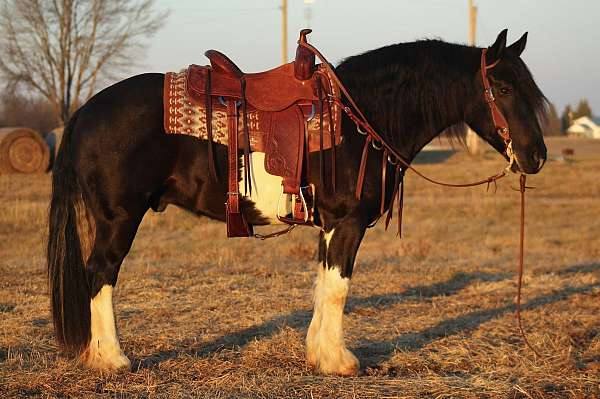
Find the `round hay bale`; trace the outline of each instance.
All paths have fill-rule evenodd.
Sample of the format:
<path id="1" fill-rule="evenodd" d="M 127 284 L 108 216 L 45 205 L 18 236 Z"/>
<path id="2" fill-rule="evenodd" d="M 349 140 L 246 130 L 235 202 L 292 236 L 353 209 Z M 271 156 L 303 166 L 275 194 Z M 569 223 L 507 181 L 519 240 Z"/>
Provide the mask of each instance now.
<path id="1" fill-rule="evenodd" d="M 9 127 L 5 128 L 0 128 L 0 173 L 40 173 L 44 172 L 48 169 L 50 157 L 50 152 L 48 147 L 43 139 L 38 133 L 31 129 L 22 127 Z"/>

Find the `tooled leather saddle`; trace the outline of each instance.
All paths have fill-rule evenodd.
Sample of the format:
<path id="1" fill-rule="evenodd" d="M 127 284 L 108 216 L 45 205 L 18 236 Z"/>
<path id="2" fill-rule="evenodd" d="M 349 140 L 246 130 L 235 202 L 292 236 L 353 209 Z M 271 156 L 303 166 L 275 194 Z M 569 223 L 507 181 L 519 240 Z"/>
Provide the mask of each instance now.
<path id="1" fill-rule="evenodd" d="M 247 222 L 240 206 L 240 193 L 238 185 L 240 180 L 239 158 L 243 155 L 243 169 L 246 195 L 252 192 L 252 183 L 249 158 L 251 152 L 264 152 L 264 171 L 282 178 L 282 200 L 291 199 L 291 213 L 277 215 L 279 220 L 290 225 L 313 223 L 314 186 L 308 185 L 309 163 L 309 153 L 321 151 L 319 166 L 322 174 L 323 168 L 322 150 L 330 148 L 335 154 L 335 145 L 341 141 L 340 117 L 340 107 L 331 100 L 339 97 L 339 90 L 323 66 L 315 64 L 315 55 L 302 46 L 311 30 L 301 30 L 295 61 L 261 73 L 244 73 L 225 55 L 213 49 L 204 53 L 210 61 L 210 66 L 190 65 L 185 73 L 185 88 L 188 105 L 201 109 L 205 114 L 205 125 L 203 131 L 208 141 L 209 168 L 212 178 L 217 179 L 213 153 L 213 141 L 228 145 L 228 187 L 226 209 L 227 237 L 247 237 L 253 235 L 253 226 Z M 175 116 L 165 113 L 165 125 L 167 132 L 174 132 L 173 121 L 187 117 L 180 113 Z M 332 159 L 332 183 L 335 188 L 335 155 Z M 167 75 L 165 86 L 165 100 L 169 84 L 175 77 Z M 226 133 L 215 131 L 220 126 L 225 126 Z"/>

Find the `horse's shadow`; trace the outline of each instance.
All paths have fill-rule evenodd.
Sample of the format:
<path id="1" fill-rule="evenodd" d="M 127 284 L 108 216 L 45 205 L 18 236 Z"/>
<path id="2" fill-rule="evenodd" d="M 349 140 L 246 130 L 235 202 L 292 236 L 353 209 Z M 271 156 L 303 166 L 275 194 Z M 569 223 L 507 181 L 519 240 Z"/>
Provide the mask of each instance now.
<path id="1" fill-rule="evenodd" d="M 402 334 L 385 341 L 361 340 L 361 347 L 351 349 L 362 359 L 363 367 L 374 367 L 392 357 L 396 349 L 407 351 L 416 351 L 437 339 L 472 330 L 484 323 L 505 313 L 514 311 L 516 307 L 512 304 L 491 309 L 477 311 L 446 320 L 416 333 Z M 255 339 L 272 336 L 285 327 L 306 331 L 312 315 L 312 310 L 303 309 L 270 319 L 260 324 L 224 335 L 214 340 L 199 344 L 191 339 L 178 343 L 175 349 L 162 351 L 148 357 L 133 360 L 133 369 L 152 368 L 164 361 L 186 355 L 205 357 L 224 348 L 243 347 Z M 432 297 L 453 295 L 474 281 L 500 281 L 513 277 L 509 274 L 466 273 L 457 273 L 450 280 L 430 285 L 410 288 L 400 293 L 377 295 L 359 298 L 349 298 L 345 312 L 350 313 L 366 308 L 385 309 L 405 300 L 416 300 L 429 301 Z M 599 287 L 600 283 L 576 287 L 567 287 L 551 294 L 535 297 L 522 305 L 522 309 L 526 310 L 563 300 L 575 294 L 588 292 Z M 574 266 L 555 272 L 560 275 L 582 272 L 600 271 L 600 264 L 593 263 Z"/>

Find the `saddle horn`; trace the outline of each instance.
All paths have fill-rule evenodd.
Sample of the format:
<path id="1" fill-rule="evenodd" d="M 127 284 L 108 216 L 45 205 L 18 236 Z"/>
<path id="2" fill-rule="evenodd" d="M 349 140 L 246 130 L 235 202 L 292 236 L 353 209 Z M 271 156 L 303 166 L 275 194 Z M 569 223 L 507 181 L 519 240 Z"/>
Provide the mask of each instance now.
<path id="1" fill-rule="evenodd" d="M 303 29 L 300 33 L 296 55 L 294 63 L 294 74 L 297 79 L 302 81 L 307 80 L 311 78 L 315 69 L 315 54 L 310 51 L 306 48 L 301 45 L 301 43 L 307 43 L 307 35 L 313 31 L 310 29 Z"/>

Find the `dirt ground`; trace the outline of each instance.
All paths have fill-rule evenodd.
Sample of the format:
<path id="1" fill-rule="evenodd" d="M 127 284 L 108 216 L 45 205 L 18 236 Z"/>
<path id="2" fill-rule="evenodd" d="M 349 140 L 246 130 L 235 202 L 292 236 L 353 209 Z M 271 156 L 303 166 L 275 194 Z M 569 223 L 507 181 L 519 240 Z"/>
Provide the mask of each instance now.
<path id="1" fill-rule="evenodd" d="M 303 342 L 311 315 L 311 289 L 316 272 L 317 229 L 298 229 L 290 236 L 264 242 L 247 239 L 226 240 L 225 226 L 170 207 L 163 215 L 148 213 L 122 269 L 116 292 L 116 312 L 123 348 L 134 364 L 131 373 L 107 374 L 87 370 L 60 354 L 54 341 L 45 278 L 44 247 L 50 176 L 0 175 L 0 397 L 124 397 L 291 398 L 600 398 L 600 152 L 581 156 L 576 149 L 574 156 L 564 161 L 549 161 L 540 175 L 530 177 L 529 183 L 537 188 L 527 195 L 526 266 L 522 317 L 530 341 L 544 356 L 538 359 L 521 341 L 514 318 L 519 214 L 516 176 L 501 181 L 495 194 L 484 189 L 447 189 L 428 185 L 409 172 L 406 181 L 404 236 L 401 240 L 379 225 L 367 233 L 359 253 L 345 319 L 348 346 L 362 361 L 361 376 L 346 378 L 316 375 L 305 365 Z M 442 179 L 459 181 L 490 174 L 502 168 L 502 161 L 492 153 L 476 160 L 458 152 L 443 163 L 420 165 L 424 172 Z"/>

